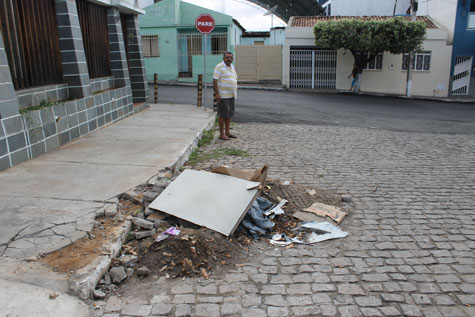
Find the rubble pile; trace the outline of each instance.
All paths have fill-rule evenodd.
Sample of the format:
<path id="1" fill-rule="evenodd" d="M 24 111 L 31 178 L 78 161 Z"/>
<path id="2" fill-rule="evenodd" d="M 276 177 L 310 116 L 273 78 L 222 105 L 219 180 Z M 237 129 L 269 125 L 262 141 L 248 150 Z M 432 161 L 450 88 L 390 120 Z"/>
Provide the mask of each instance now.
<path id="1" fill-rule="evenodd" d="M 273 245 L 289 247 L 301 243 L 313 243 L 325 240 L 343 237 L 347 234 L 334 225 L 336 219 L 341 222 L 346 214 L 341 208 L 349 210 L 350 195 L 339 196 L 334 193 L 303 187 L 290 182 L 270 181 L 263 187 L 233 234 L 228 237 L 222 234 L 148 207 L 166 188 L 173 180 L 172 174 L 157 177 L 155 184 L 143 184 L 122 195 L 121 199 L 127 199 L 142 207 L 128 217 L 132 224 L 132 229 L 122 247 L 120 256 L 112 261 L 111 268 L 100 281 L 93 296 L 100 298 L 108 292 L 116 290 L 119 285 L 131 277 L 135 280 L 152 276 L 156 278 L 162 276 L 169 278 L 192 276 L 201 276 L 206 279 L 218 269 L 234 263 L 239 263 L 246 256 L 248 249 L 245 247 L 257 239 L 263 239 Z"/>

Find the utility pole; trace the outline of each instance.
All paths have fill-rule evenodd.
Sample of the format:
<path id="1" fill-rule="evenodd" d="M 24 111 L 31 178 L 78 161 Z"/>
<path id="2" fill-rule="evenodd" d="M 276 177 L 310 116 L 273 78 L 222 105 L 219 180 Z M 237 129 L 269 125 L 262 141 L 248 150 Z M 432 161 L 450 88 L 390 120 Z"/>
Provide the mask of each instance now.
<path id="1" fill-rule="evenodd" d="M 414 64 L 413 62 L 414 52 L 409 52 L 408 68 L 407 73 L 406 94 L 407 97 L 411 97 L 412 93 L 412 77 L 413 69 L 412 69 Z M 418 7 L 418 0 L 411 0 L 411 18 L 412 22 L 416 22 L 416 15 Z"/>

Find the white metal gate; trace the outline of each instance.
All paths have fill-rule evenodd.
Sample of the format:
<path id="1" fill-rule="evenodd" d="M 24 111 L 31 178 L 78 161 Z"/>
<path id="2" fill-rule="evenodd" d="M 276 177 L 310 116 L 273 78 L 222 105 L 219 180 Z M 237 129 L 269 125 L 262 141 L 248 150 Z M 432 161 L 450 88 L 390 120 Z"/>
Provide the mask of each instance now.
<path id="1" fill-rule="evenodd" d="M 471 76 L 471 71 L 473 56 L 456 56 L 455 60 L 454 71 L 452 81 L 452 95 L 468 95 L 469 91 Z"/>
<path id="2" fill-rule="evenodd" d="M 336 89 L 336 77 L 337 55 L 337 51 L 329 50 L 318 50 L 315 48 L 310 48 L 306 47 L 300 48 L 290 47 L 290 88 L 313 89 Z"/>
<path id="3" fill-rule="evenodd" d="M 282 45 L 235 45 L 235 65 L 238 76 L 238 81 L 243 82 L 276 81 L 281 81 L 282 77 Z"/>

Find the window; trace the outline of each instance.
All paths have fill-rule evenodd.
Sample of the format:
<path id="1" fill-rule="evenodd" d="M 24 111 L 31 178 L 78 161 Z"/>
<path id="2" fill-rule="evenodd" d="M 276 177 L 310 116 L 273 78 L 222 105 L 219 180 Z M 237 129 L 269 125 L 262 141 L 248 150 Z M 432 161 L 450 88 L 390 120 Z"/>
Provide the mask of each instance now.
<path id="1" fill-rule="evenodd" d="M 377 53 L 374 58 L 370 60 L 364 65 L 363 70 L 381 70 L 382 68 L 382 64 L 383 54 L 381 53 Z M 369 57 L 370 54 L 368 52 L 367 56 Z M 358 55 L 361 54 L 360 52 Z"/>
<path id="2" fill-rule="evenodd" d="M 14 87 L 17 90 L 59 83 L 63 82 L 63 77 L 55 10 L 55 0 L 24 0 L 22 1 L 0 1 L 0 32 L 2 33 L 5 49 Z"/>
<path id="3" fill-rule="evenodd" d="M 107 8 L 85 0 L 77 0 L 76 2 L 85 51 L 90 79 L 96 78 L 111 76 L 110 55 L 107 21 Z"/>
<path id="4" fill-rule="evenodd" d="M 159 51 L 159 36 L 157 35 L 142 35 L 142 45 L 144 57 L 158 57 L 160 56 Z"/>
<path id="5" fill-rule="evenodd" d="M 475 29 L 475 0 L 472 0 L 470 4 L 470 11 L 469 15 L 468 28 L 471 29 Z"/>
<path id="6" fill-rule="evenodd" d="M 413 65 L 412 69 L 416 71 L 425 71 L 430 70 L 431 55 L 431 51 L 422 51 L 424 52 L 419 52 L 414 54 L 412 61 Z M 409 55 L 404 53 L 403 57 L 402 68 L 403 70 L 407 70 L 408 68 Z"/>
<path id="7" fill-rule="evenodd" d="M 227 34 L 225 33 L 211 33 L 211 54 L 214 55 L 219 55 L 224 54 L 227 50 Z"/>

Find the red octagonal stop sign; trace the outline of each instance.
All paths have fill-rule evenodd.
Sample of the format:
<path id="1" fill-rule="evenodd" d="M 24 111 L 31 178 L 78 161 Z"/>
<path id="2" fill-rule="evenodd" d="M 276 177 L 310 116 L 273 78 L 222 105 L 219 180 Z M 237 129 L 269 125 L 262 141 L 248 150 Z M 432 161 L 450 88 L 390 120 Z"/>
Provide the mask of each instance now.
<path id="1" fill-rule="evenodd" d="M 213 17 L 209 14 L 201 14 L 195 21 L 195 27 L 202 33 L 209 33 L 214 30 L 215 25 L 215 21 Z"/>

